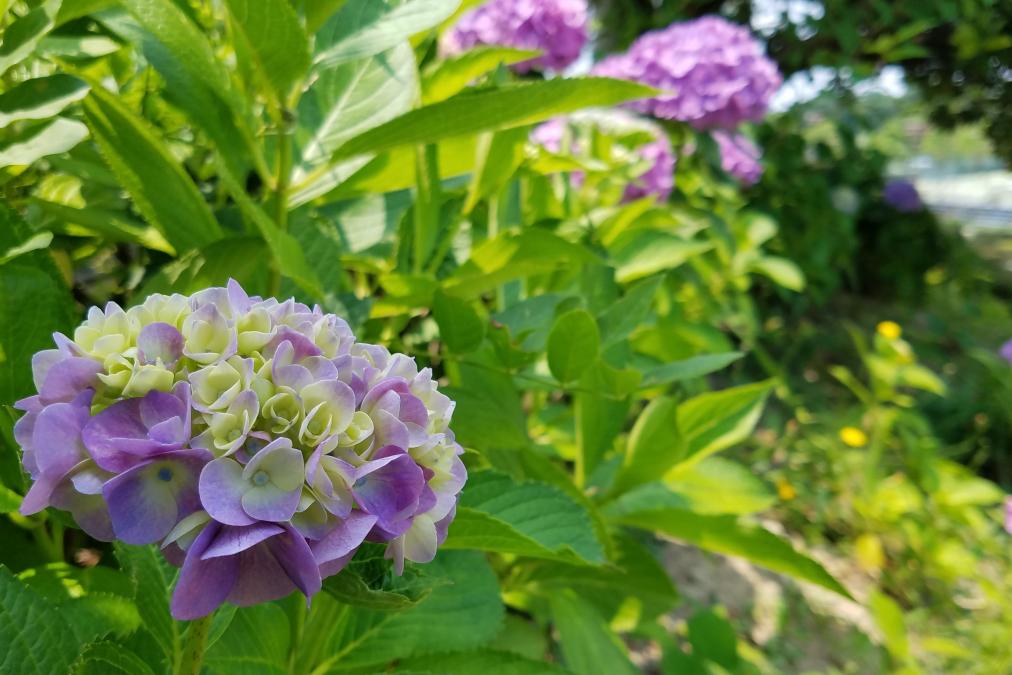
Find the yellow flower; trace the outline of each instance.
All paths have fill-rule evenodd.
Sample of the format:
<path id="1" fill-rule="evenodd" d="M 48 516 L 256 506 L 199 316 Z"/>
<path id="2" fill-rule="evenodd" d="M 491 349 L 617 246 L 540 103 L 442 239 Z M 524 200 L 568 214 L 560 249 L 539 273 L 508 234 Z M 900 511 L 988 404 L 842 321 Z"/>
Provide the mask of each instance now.
<path id="1" fill-rule="evenodd" d="M 887 339 L 891 340 L 895 340 L 900 338 L 902 334 L 902 329 L 898 323 L 891 321 L 882 321 L 877 326 L 877 330 L 878 334 Z"/>
<path id="2" fill-rule="evenodd" d="M 795 498 L 797 495 L 796 491 L 791 484 L 784 479 L 777 479 L 776 486 L 778 494 L 781 500 L 785 501 L 789 501 Z"/>
<path id="3" fill-rule="evenodd" d="M 850 447 L 858 448 L 866 445 L 868 441 L 867 435 L 859 428 L 849 426 L 841 429 L 839 433 L 840 440 Z"/>

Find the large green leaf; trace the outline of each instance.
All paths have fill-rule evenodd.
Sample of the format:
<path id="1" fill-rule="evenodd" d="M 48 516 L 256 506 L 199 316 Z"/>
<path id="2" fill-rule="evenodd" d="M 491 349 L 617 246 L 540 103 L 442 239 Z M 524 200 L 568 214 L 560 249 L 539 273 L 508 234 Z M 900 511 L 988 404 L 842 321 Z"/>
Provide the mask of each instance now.
<path id="1" fill-rule="evenodd" d="M 459 354 L 464 354 L 475 350 L 481 346 L 485 335 L 486 323 L 477 312 L 471 302 L 452 296 L 437 291 L 434 297 L 432 309 L 433 315 L 440 330 L 440 336 L 452 352 Z"/>
<path id="2" fill-rule="evenodd" d="M 678 406 L 678 424 L 684 440 L 684 454 L 677 458 L 679 465 L 684 466 L 699 461 L 712 454 L 743 441 L 749 436 L 757 423 L 762 412 L 763 406 L 772 386 L 770 380 L 703 394 L 685 401 Z"/>
<path id="3" fill-rule="evenodd" d="M 610 675 L 632 675 L 639 672 L 629 659 L 625 647 L 617 636 L 589 602 L 570 590 L 560 590 L 549 595 L 553 621 L 558 631 L 563 656 L 568 669 L 577 675 L 597 675 L 606 673 Z"/>
<path id="4" fill-rule="evenodd" d="M 136 604 L 142 620 L 144 629 L 152 638 L 157 645 L 162 662 L 169 667 L 177 660 L 181 647 L 181 625 L 173 619 L 169 611 L 170 602 L 169 595 L 176 572 L 153 546 L 131 546 L 116 544 L 116 556 L 122 568 L 129 576 L 133 584 Z"/>
<path id="5" fill-rule="evenodd" d="M 599 359 L 581 376 L 579 389 L 574 393 L 574 420 L 576 428 L 576 438 L 579 452 L 576 463 L 576 481 L 582 486 L 592 474 L 625 426 L 630 404 L 630 394 L 638 382 L 639 372 L 632 370 L 618 370 Z"/>
<path id="6" fill-rule="evenodd" d="M 344 604 L 371 610 L 388 611 L 402 611 L 417 604 L 431 593 L 431 587 L 425 583 L 419 584 L 408 584 L 403 588 L 399 587 L 395 590 L 374 588 L 370 587 L 356 569 L 352 566 L 329 578 L 324 581 L 323 589 L 336 600 Z"/>
<path id="7" fill-rule="evenodd" d="M 649 313 L 653 300 L 662 280 L 659 276 L 642 282 L 629 289 L 623 297 L 612 303 L 598 318 L 603 344 L 607 346 L 622 340 L 629 336 L 643 321 Z"/>
<path id="8" fill-rule="evenodd" d="M 49 675 L 68 672 L 71 665 L 78 656 L 81 646 L 70 626 L 57 608 L 51 605 L 13 576 L 6 567 L 0 566 L 0 668 L 0 672 L 22 675 Z"/>
<path id="9" fill-rule="evenodd" d="M 595 535 L 591 518 L 586 509 L 552 486 L 534 481 L 516 483 L 506 474 L 487 470 L 472 473 L 458 507 L 457 517 L 451 525 L 445 548 L 468 548 L 514 554 L 531 557 L 600 563 L 604 561 L 604 552 Z"/>
<path id="10" fill-rule="evenodd" d="M 557 318 L 549 335 L 547 346 L 548 365 L 552 373 L 560 382 L 569 383 L 580 377 L 597 359 L 600 347 L 600 337 L 597 324 L 588 311 L 581 309 L 574 309 Z"/>
<path id="11" fill-rule="evenodd" d="M 290 672 L 288 665 L 290 631 L 285 613 L 277 604 L 263 604 L 255 606 L 242 608 L 236 611 L 231 623 L 219 639 L 206 653 L 204 672 L 222 675 L 284 675 Z"/>
<path id="12" fill-rule="evenodd" d="M 113 673 L 122 673 L 126 675 L 155 675 L 155 671 L 139 656 L 124 646 L 114 642 L 99 642 L 91 645 L 82 653 L 75 664 L 72 672 L 76 675 L 109 675 Z"/>
<path id="13" fill-rule="evenodd" d="M 232 20 L 231 23 L 234 39 L 242 45 L 242 54 L 248 55 L 265 88 L 279 108 L 284 108 L 293 89 L 305 76 L 310 64 L 308 40 L 293 9 L 287 0 L 225 0 Z"/>
<path id="14" fill-rule="evenodd" d="M 55 74 L 22 82 L 0 95 L 0 127 L 5 127 L 14 122 L 24 120 L 36 120 L 47 119 L 56 115 L 68 106 L 86 96 L 89 88 L 86 82 L 78 78 L 65 74 Z"/>
<path id="15" fill-rule="evenodd" d="M 679 425 L 678 406 L 675 399 L 668 397 L 660 397 L 650 402 L 637 419 L 630 434 L 625 459 L 613 486 L 615 492 L 622 492 L 640 484 L 652 481 L 665 474 L 678 460 L 681 454 L 684 441 Z"/>
<path id="16" fill-rule="evenodd" d="M 24 15 L 16 19 L 4 29 L 2 43 L 0 43 L 0 75 L 11 67 L 27 58 L 33 51 L 40 40 L 54 25 L 54 21 L 61 4 L 60 0 L 46 0 Z"/>
<path id="17" fill-rule="evenodd" d="M 461 365 L 462 386 L 453 386 L 441 389 L 457 403 L 452 426 L 458 441 L 466 447 L 481 449 L 496 448 L 519 448 L 529 445 L 527 433 L 526 416 L 521 406 L 520 396 L 515 387 L 512 378 L 483 365 Z"/>
<path id="18" fill-rule="evenodd" d="M 328 655 L 318 672 L 378 665 L 415 655 L 476 649 L 487 643 L 498 633 L 504 613 L 496 578 L 482 555 L 476 552 L 444 551 L 425 567 L 426 574 L 446 579 L 429 596 L 415 606 L 403 612 L 375 611 L 339 605 L 329 632 L 329 640 L 323 653 Z M 320 601 L 322 606 L 334 602 L 330 597 L 318 597 L 313 603 Z"/>
<path id="19" fill-rule="evenodd" d="M 527 658 L 511 652 L 485 649 L 467 652 L 441 654 L 411 659 L 403 662 L 398 666 L 405 672 L 422 673 L 480 673 L 484 675 L 566 675 L 569 671 L 548 662 Z"/>
<path id="20" fill-rule="evenodd" d="M 499 191 L 521 165 L 525 156 L 524 150 L 530 131 L 525 127 L 517 127 L 489 134 L 483 134 L 478 147 L 478 156 L 472 181 L 470 185 L 464 207 L 464 212 L 470 212 L 480 200 Z"/>
<path id="21" fill-rule="evenodd" d="M 539 55 L 538 51 L 526 50 L 494 46 L 481 46 L 439 62 L 425 72 L 422 79 L 422 104 L 427 105 L 444 100 L 458 93 L 479 77 L 491 71 L 500 65 L 508 65 L 529 59 Z"/>
<path id="22" fill-rule="evenodd" d="M 608 106 L 653 94 L 655 90 L 631 82 L 606 78 L 557 79 L 514 84 L 495 89 L 468 91 L 441 102 L 414 110 L 351 139 L 337 150 L 335 159 L 385 151 L 403 145 L 435 142 L 445 138 L 532 124 L 557 115 L 592 106 Z"/>
<path id="23" fill-rule="evenodd" d="M 817 562 L 795 550 L 790 543 L 757 525 L 740 521 L 734 515 L 703 515 L 676 508 L 665 508 L 621 514 L 610 518 L 613 522 L 660 533 L 717 553 L 742 557 L 768 569 L 801 579 L 818 585 L 850 598 L 847 590 Z"/>
<path id="24" fill-rule="evenodd" d="M 645 371 L 642 382 L 642 387 L 647 388 L 665 385 L 698 377 L 720 370 L 744 356 L 743 352 L 728 352 L 716 354 L 706 354 L 664 364 Z"/>
<path id="25" fill-rule="evenodd" d="M 460 4 L 460 0 L 349 0 L 323 25 L 318 34 L 315 62 L 322 65 L 331 65 L 370 56 L 390 48 L 417 33 L 428 30 L 449 17 Z"/>
<path id="26" fill-rule="evenodd" d="M 684 263 L 690 258 L 712 249 L 714 244 L 708 242 L 690 241 L 666 232 L 648 230 L 632 232 L 630 237 L 620 237 L 614 246 L 613 257 L 617 265 L 616 279 L 623 284 L 677 267 Z"/>
<path id="27" fill-rule="evenodd" d="M 105 160 L 132 198 L 137 208 L 148 221 L 157 228 L 178 253 L 201 247 L 221 237 L 222 232 L 213 214 L 200 192 L 145 120 L 133 113 L 118 99 L 101 87 L 94 87 L 84 102 L 84 109 L 89 126 Z"/>
<path id="28" fill-rule="evenodd" d="M 37 124 L 23 128 L 6 140 L 0 148 L 0 167 L 28 165 L 43 157 L 67 152 L 87 137 L 88 129 L 81 122 L 64 118 L 57 118 L 46 124 Z"/>

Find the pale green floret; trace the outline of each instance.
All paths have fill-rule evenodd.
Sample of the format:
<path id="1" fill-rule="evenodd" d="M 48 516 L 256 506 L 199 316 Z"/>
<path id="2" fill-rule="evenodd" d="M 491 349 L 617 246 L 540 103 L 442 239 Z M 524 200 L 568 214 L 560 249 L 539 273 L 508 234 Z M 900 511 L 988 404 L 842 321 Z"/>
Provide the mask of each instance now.
<path id="1" fill-rule="evenodd" d="M 371 437 L 374 431 L 374 424 L 371 417 L 363 411 L 357 411 L 353 414 L 351 422 L 345 431 L 340 434 L 340 438 L 339 445 L 343 447 L 354 447 L 367 440 Z"/>
<path id="2" fill-rule="evenodd" d="M 229 454 L 239 447 L 237 443 L 249 430 L 252 426 L 253 421 L 247 411 L 243 410 L 235 413 L 227 412 L 213 413 L 208 420 L 208 430 L 212 435 L 214 449 L 218 451 L 214 454 Z"/>
<path id="3" fill-rule="evenodd" d="M 178 294 L 168 296 L 161 294 L 155 294 L 150 296 L 140 305 L 130 308 L 127 313 L 134 335 L 138 334 L 144 326 L 154 323 L 165 323 L 180 329 L 185 318 L 191 313 L 188 297 Z"/>
<path id="4" fill-rule="evenodd" d="M 354 401 L 349 408 L 342 401 L 334 399 L 326 381 L 313 383 L 303 388 L 300 394 L 303 404 L 304 416 L 299 432 L 299 439 L 309 447 L 314 447 L 326 437 L 344 432 L 352 421 L 354 410 Z"/>
<path id="5" fill-rule="evenodd" d="M 227 360 L 203 368 L 195 372 L 190 377 L 192 399 L 199 405 L 212 410 L 219 410 L 227 408 L 243 390 L 247 388 L 246 366 L 239 357 L 233 357 Z"/>
<path id="6" fill-rule="evenodd" d="M 184 353 L 194 360 L 200 363 L 211 363 L 219 359 L 231 345 L 233 330 L 222 317 L 217 316 L 218 321 L 206 321 L 191 313 L 183 322 L 181 332 L 184 338 Z"/>
<path id="7" fill-rule="evenodd" d="M 96 307 L 90 308 L 86 321 L 74 331 L 74 342 L 87 355 L 103 360 L 110 356 L 123 353 L 134 344 L 135 335 L 131 329 L 129 321 L 125 312 L 117 306 L 112 305 L 107 313 Z"/>
<path id="8" fill-rule="evenodd" d="M 251 355 L 260 351 L 272 339 L 274 332 L 271 317 L 265 308 L 258 307 L 252 309 L 236 321 L 236 329 L 238 334 L 237 343 L 238 352 L 243 355 Z"/>
<path id="9" fill-rule="evenodd" d="M 135 363 L 134 368 L 127 383 L 123 389 L 123 397 L 138 397 L 143 396 L 149 392 L 155 390 L 166 392 L 171 390 L 176 376 L 159 361 L 157 364 L 140 365 Z"/>
<path id="10" fill-rule="evenodd" d="M 110 355 L 104 359 L 103 363 L 105 372 L 98 375 L 99 378 L 110 390 L 118 392 L 123 390 L 127 386 L 133 372 L 134 362 L 132 357 L 128 358 L 126 355 L 117 353 Z"/>
<path id="11" fill-rule="evenodd" d="M 262 407 L 262 416 L 267 424 L 267 429 L 273 433 L 278 434 L 283 434 L 300 422 L 303 412 L 302 402 L 296 393 L 289 387 L 278 387 L 276 393 L 265 401 Z"/>

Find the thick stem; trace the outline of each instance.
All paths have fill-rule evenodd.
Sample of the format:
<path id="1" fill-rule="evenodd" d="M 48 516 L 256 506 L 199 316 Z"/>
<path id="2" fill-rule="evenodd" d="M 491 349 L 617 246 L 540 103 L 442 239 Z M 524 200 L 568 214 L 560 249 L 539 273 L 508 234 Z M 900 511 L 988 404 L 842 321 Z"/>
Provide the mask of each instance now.
<path id="1" fill-rule="evenodd" d="M 213 613 L 205 617 L 190 622 L 186 632 L 183 637 L 183 648 L 175 675 L 198 675 L 201 669 L 207 640 L 213 617 Z"/>

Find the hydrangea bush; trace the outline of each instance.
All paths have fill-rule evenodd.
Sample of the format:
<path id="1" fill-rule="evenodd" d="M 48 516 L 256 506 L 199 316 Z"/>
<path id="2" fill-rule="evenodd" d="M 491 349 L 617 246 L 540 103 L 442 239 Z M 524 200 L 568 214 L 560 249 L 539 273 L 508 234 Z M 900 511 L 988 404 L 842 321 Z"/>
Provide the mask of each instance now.
<path id="1" fill-rule="evenodd" d="M 429 562 L 446 533 L 467 474 L 449 424 L 455 404 L 438 390 L 430 369 L 418 369 L 413 359 L 357 340 L 344 320 L 298 302 L 251 297 L 233 280 L 225 287 L 211 288 L 188 296 L 155 294 L 126 311 L 114 303 L 92 310 L 70 338 L 56 334 L 56 348 L 37 353 L 31 363 L 38 393 L 15 404 L 26 413 L 14 427 L 25 467 L 34 482 L 20 508 L 30 516 L 50 505 L 71 511 L 80 526 L 97 539 L 159 545 L 168 560 L 182 568 L 171 606 L 175 618 L 192 619 L 206 615 L 225 601 L 242 607 L 283 597 L 297 589 L 310 598 L 321 588 L 321 580 L 342 570 L 364 540 L 383 543 L 399 574 L 405 560 Z"/>
<path id="2" fill-rule="evenodd" d="M 752 141 L 740 134 L 735 134 L 722 131 L 714 131 L 713 137 L 717 143 L 720 154 L 721 168 L 737 179 L 744 185 L 752 185 L 759 181 L 763 172 L 763 168 L 760 162 L 761 151 Z"/>
<path id="3" fill-rule="evenodd" d="M 919 193 L 913 183 L 904 179 L 892 179 L 886 183 L 881 194 L 884 201 L 898 211 L 904 213 L 911 213 L 922 210 L 923 204 Z"/>
<path id="4" fill-rule="evenodd" d="M 441 37 L 440 50 L 447 55 L 455 55 L 480 45 L 495 45 L 542 51 L 542 55 L 514 65 L 514 69 L 521 73 L 536 69 L 562 70 L 574 62 L 579 56 L 587 41 L 587 5 L 585 0 L 490 0 L 465 13 L 455 25 Z"/>

